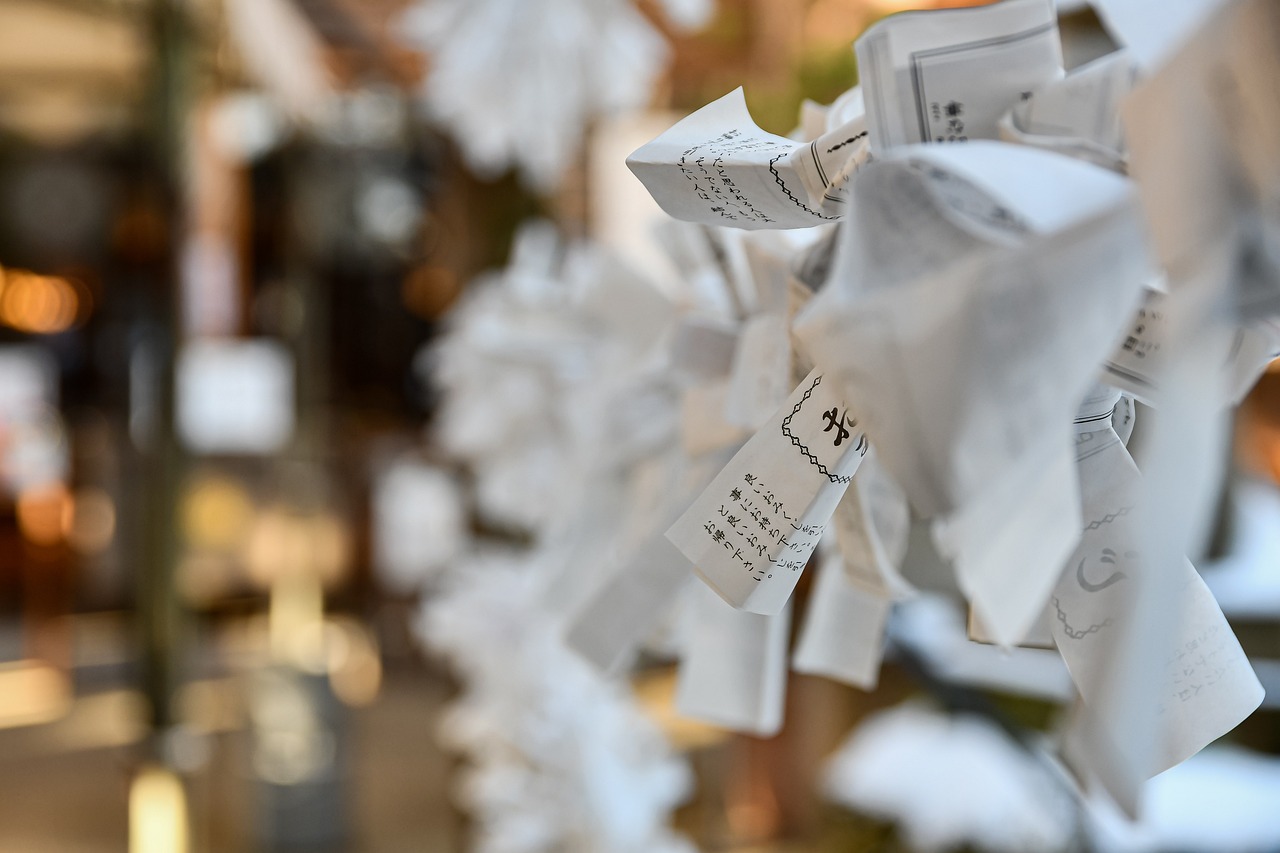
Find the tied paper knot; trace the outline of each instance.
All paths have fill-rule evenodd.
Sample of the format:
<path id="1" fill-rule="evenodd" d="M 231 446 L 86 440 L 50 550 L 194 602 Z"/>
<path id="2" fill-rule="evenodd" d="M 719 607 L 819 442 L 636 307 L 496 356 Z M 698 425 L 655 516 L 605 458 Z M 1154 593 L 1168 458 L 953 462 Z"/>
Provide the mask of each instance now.
<path id="1" fill-rule="evenodd" d="M 1112 427 L 1114 417 L 1124 401 L 1121 391 L 1108 387 L 1100 386 L 1090 393 L 1081 404 L 1073 423 L 1076 434 L 1096 432 Z"/>

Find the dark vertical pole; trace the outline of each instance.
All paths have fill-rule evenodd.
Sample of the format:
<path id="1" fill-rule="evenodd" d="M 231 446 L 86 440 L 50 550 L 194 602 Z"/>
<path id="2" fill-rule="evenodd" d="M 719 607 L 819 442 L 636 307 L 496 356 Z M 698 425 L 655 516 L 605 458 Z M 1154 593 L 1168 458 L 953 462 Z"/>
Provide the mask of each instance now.
<path id="1" fill-rule="evenodd" d="M 153 407 L 142 432 L 143 481 L 140 493 L 144 527 L 138 571 L 138 613 L 141 637 L 143 687 L 149 702 L 154 746 L 174 722 L 172 709 L 181 636 L 181 611 L 174 587 L 178 548 L 175 511 L 183 459 L 175 435 L 175 357 L 180 334 L 179 261 L 178 245 L 183 227 L 182 182 L 190 42 L 181 0 L 152 0 L 148 10 L 153 57 L 148 102 L 148 134 L 153 179 L 158 184 L 169 232 L 163 272 L 154 291 L 154 319 L 142 353 L 147 369 L 142 372 Z"/>

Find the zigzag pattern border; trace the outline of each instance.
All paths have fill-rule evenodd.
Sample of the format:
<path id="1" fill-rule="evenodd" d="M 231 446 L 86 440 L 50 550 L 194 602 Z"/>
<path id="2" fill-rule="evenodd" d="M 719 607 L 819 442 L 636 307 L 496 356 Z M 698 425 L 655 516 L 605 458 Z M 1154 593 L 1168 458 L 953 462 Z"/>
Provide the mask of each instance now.
<path id="1" fill-rule="evenodd" d="M 791 152 L 784 152 L 771 159 L 768 165 L 770 171 L 774 177 L 775 181 L 791 201 L 806 212 L 823 220 L 838 221 L 841 217 L 835 216 L 828 216 L 812 209 L 797 198 L 787 186 L 775 166 L 778 161 Z"/>
<path id="2" fill-rule="evenodd" d="M 1128 514 L 1133 509 L 1133 505 L 1120 508 L 1116 513 L 1109 513 L 1102 518 L 1089 523 L 1084 529 L 1085 531 L 1097 529 L 1102 526 L 1110 523 L 1120 517 Z"/>
<path id="3" fill-rule="evenodd" d="M 817 459 L 809 450 L 788 428 L 791 421 L 811 395 L 823 377 L 819 375 L 814 380 L 812 384 L 793 408 L 792 412 L 781 422 L 781 431 L 821 473 L 834 483 L 847 483 L 851 481 L 853 475 L 845 476 L 833 475 L 826 466 Z"/>

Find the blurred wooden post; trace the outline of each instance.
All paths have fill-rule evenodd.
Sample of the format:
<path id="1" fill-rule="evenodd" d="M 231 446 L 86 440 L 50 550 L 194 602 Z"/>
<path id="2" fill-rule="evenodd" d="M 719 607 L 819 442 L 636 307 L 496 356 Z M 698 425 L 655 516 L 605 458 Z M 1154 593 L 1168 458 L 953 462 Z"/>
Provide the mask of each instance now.
<path id="1" fill-rule="evenodd" d="M 159 188 L 168 228 L 164 275 L 153 295 L 158 324 L 152 327 L 143 357 L 149 366 L 142 381 L 154 407 L 142 432 L 143 480 L 139 494 L 143 518 L 142 545 L 138 566 L 137 602 L 141 645 L 143 686 L 149 705 L 154 748 L 158 749 L 162 734 L 174 724 L 173 697 L 176 689 L 182 617 L 175 587 L 175 572 L 178 550 L 176 506 L 183 459 L 175 434 L 175 361 L 180 330 L 180 266 L 176 243 L 184 216 L 182 180 L 189 97 L 188 92 L 191 43 L 189 26 L 181 0 L 153 0 L 148 10 L 153 53 L 148 107 L 149 111 L 148 142 L 152 152 L 153 178 Z"/>

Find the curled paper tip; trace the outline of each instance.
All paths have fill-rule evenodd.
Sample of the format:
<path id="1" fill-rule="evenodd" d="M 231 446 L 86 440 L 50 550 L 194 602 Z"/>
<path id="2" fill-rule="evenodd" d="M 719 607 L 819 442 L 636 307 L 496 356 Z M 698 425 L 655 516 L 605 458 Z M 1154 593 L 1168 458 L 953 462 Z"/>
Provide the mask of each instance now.
<path id="1" fill-rule="evenodd" d="M 689 116 L 627 158 L 627 165 L 666 212 L 677 219 L 747 230 L 805 228 L 838 221 L 843 214 L 845 186 L 867 157 L 867 139 L 859 117 L 805 145 L 761 130 L 748 113 L 742 88 L 738 88 Z"/>

